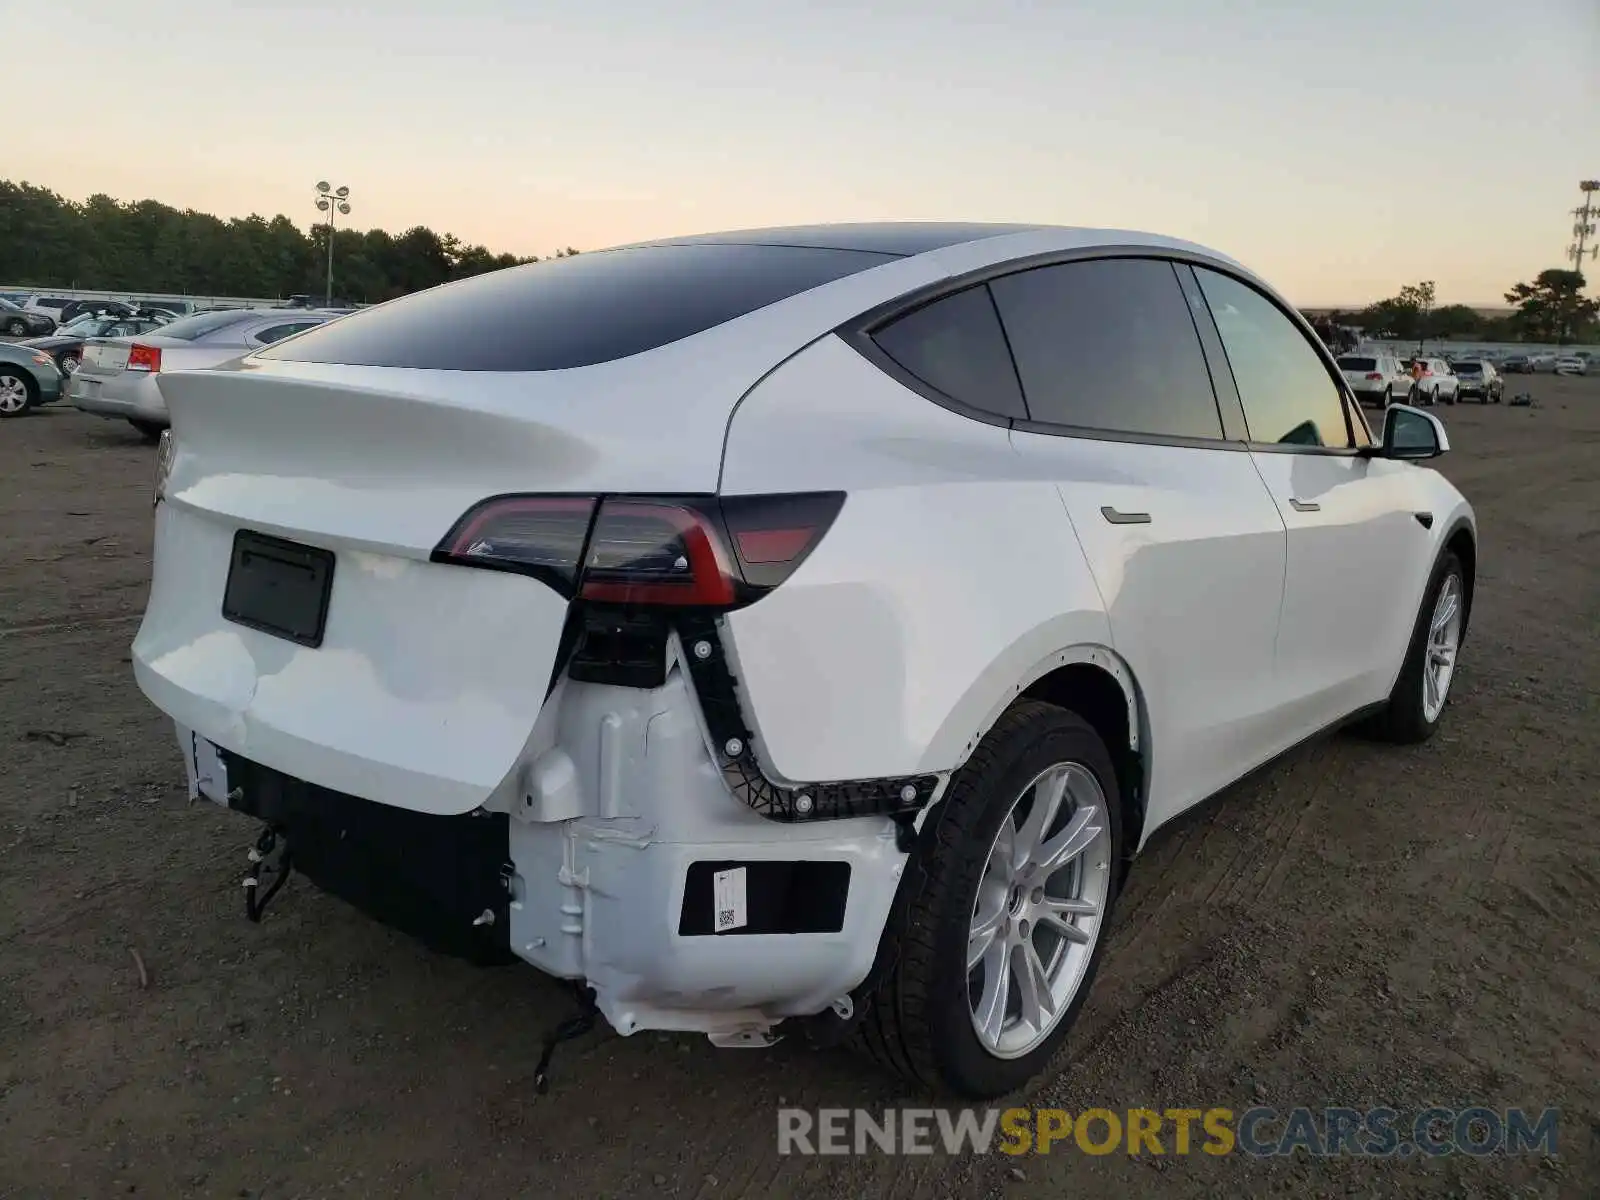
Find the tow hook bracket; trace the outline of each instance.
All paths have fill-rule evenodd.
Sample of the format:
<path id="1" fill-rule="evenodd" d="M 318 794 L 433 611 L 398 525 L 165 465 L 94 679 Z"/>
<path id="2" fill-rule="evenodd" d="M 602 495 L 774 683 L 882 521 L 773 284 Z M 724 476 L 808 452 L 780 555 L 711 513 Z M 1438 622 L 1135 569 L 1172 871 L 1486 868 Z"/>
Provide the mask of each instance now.
<path id="1" fill-rule="evenodd" d="M 253 923 L 259 923 L 269 903 L 286 883 L 292 871 L 292 858 L 287 839 L 282 832 L 269 826 L 260 835 L 255 846 L 248 853 L 249 868 L 243 883 L 245 891 L 247 919 Z M 262 886 L 263 876 L 267 879 L 266 887 Z"/>

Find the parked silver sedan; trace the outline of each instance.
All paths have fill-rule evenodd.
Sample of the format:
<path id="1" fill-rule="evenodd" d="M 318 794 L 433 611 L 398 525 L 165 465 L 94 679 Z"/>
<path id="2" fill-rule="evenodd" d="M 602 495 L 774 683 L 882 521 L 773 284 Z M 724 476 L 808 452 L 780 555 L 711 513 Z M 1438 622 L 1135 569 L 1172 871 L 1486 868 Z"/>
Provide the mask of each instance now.
<path id="1" fill-rule="evenodd" d="M 154 331 L 130 337 L 94 338 L 84 342 L 80 364 L 73 375 L 68 398 L 82 411 L 109 418 L 125 419 L 152 442 L 170 422 L 156 381 L 160 373 L 215 366 L 328 321 L 338 314 L 311 310 L 277 308 L 205 312 L 177 319 Z"/>

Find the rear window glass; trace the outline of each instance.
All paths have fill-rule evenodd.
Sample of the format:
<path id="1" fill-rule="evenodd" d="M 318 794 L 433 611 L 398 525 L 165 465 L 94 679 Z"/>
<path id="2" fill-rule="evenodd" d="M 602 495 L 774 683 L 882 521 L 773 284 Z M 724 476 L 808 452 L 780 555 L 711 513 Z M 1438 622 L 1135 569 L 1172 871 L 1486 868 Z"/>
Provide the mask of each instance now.
<path id="1" fill-rule="evenodd" d="M 640 353 L 690 336 L 777 301 L 894 259 L 893 255 L 806 247 L 735 244 L 687 244 L 642 247 L 589 253 L 496 271 L 363 310 L 258 354 L 259 358 L 340 364 L 476 371 L 539 371 L 583 367 Z"/>
<path id="2" fill-rule="evenodd" d="M 1354 357 L 1340 357 L 1337 361 L 1339 366 L 1342 370 L 1371 372 L 1376 370 L 1376 360 L 1372 358 Z"/>
<path id="3" fill-rule="evenodd" d="M 224 311 L 198 314 L 172 321 L 160 327 L 160 335 L 165 338 L 173 338 L 181 340 L 194 340 L 243 321 L 248 314 L 241 311 Z"/>
<path id="4" fill-rule="evenodd" d="M 1476 362 L 1454 362 L 1450 364 L 1452 370 L 1458 374 L 1477 374 L 1481 373 L 1482 368 L 1480 363 Z"/>

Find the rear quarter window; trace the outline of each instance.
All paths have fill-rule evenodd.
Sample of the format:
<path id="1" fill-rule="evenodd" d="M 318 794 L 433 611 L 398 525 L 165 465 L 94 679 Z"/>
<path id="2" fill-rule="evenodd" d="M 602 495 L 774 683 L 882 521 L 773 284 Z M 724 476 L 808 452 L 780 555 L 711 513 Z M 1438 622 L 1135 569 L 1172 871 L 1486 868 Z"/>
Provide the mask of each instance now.
<path id="1" fill-rule="evenodd" d="M 736 244 L 686 244 L 639 247 L 582 254 L 493 272 L 412 295 L 351 315 L 259 353 L 258 358 L 337 364 L 477 371 L 539 371 L 577 368 L 626 357 L 683 339 L 798 293 L 893 260 L 897 255 L 809 247 Z"/>

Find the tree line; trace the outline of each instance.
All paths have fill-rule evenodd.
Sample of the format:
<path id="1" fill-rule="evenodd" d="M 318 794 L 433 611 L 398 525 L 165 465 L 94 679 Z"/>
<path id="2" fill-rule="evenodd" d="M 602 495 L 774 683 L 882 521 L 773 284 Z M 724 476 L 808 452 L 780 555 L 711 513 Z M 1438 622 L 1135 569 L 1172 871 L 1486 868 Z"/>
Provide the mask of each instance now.
<path id="1" fill-rule="evenodd" d="M 1335 310 L 1317 315 L 1312 322 L 1326 339 L 1331 331 L 1347 326 L 1359 328 L 1367 338 L 1420 342 L 1437 339 L 1565 344 L 1600 341 L 1600 300 L 1584 296 L 1585 278 L 1579 271 L 1550 269 L 1540 272 L 1532 282 L 1518 282 L 1503 295 L 1511 311 L 1504 314 L 1485 314 L 1463 304 L 1435 306 L 1435 286 L 1432 280 L 1402 287 L 1397 296 L 1376 302 L 1358 311 Z"/>
<path id="2" fill-rule="evenodd" d="M 327 224 L 316 225 L 308 235 L 284 215 L 224 219 L 192 210 L 179 210 L 151 199 L 125 203 L 99 193 L 79 204 L 43 187 L 0 180 L 0 281 L 22 287 L 283 298 L 301 293 L 321 298 L 326 284 Z M 421 225 L 396 235 L 380 230 L 337 230 L 334 243 L 335 298 L 362 303 L 377 302 L 456 279 L 538 259 L 494 252 Z M 570 247 L 556 251 L 556 257 L 578 253 Z"/>

